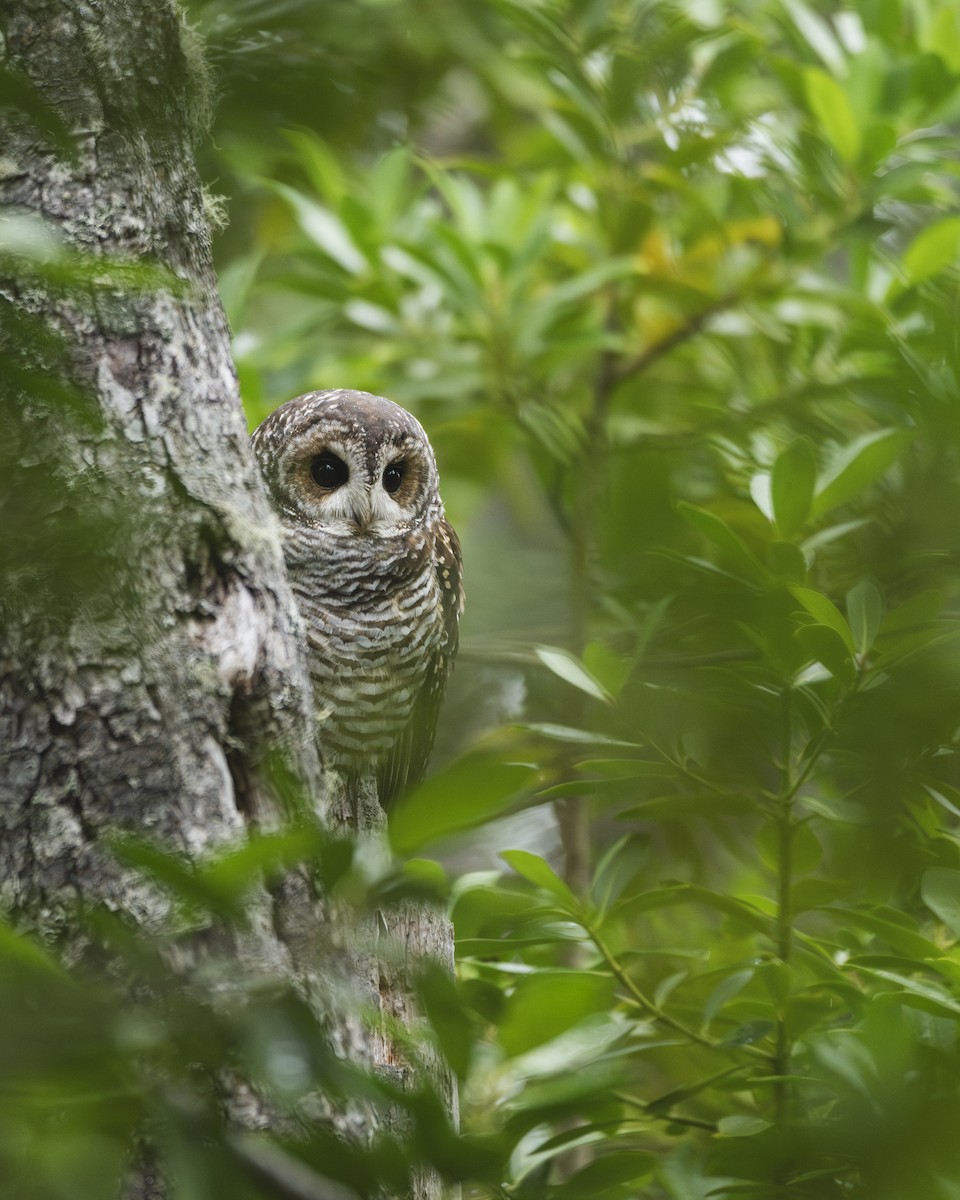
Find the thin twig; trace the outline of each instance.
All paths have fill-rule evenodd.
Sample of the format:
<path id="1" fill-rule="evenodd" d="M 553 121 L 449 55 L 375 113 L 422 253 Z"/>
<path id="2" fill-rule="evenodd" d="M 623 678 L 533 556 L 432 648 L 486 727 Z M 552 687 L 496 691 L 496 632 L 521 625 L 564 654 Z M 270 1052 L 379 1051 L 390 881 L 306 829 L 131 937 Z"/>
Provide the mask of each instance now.
<path id="1" fill-rule="evenodd" d="M 705 1047 L 727 1053 L 736 1053 L 740 1050 L 769 1062 L 769 1056 L 749 1044 L 738 1046 L 727 1045 L 699 1032 L 663 1010 L 643 992 L 625 970 L 603 941 L 598 932 L 588 924 L 583 925 L 613 975 L 626 991 L 635 1004 L 652 1019 L 682 1035 L 686 1040 Z"/>
<path id="2" fill-rule="evenodd" d="M 614 1098 L 631 1107 L 635 1108 L 649 1118 L 672 1124 L 676 1124 L 703 1129 L 709 1132 L 717 1132 L 717 1124 L 694 1118 L 680 1116 L 669 1111 L 662 1113 L 652 1111 L 648 1103 L 622 1093 L 614 1093 Z"/>
<path id="3" fill-rule="evenodd" d="M 614 371 L 613 382 L 618 384 L 646 370 L 657 361 L 700 332 L 709 319 L 718 313 L 742 303 L 745 298 L 742 292 L 731 292 L 726 294 L 691 316 L 664 338 L 650 345 L 637 355 L 620 364 Z"/>

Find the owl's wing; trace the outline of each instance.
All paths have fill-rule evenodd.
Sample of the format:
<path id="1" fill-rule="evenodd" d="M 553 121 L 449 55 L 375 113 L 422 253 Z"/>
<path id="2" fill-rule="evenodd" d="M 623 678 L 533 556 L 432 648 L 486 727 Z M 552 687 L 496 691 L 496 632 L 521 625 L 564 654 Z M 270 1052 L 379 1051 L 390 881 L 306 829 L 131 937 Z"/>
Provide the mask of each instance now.
<path id="1" fill-rule="evenodd" d="M 435 567 L 440 586 L 443 623 L 443 638 L 438 648 L 429 659 L 425 678 L 410 721 L 388 756 L 378 765 L 378 793 L 382 804 L 385 808 L 409 787 L 419 782 L 425 773 L 433 748 L 440 705 L 459 642 L 459 623 L 464 604 L 462 556 L 459 538 L 446 519 L 440 521 L 435 546 Z"/>

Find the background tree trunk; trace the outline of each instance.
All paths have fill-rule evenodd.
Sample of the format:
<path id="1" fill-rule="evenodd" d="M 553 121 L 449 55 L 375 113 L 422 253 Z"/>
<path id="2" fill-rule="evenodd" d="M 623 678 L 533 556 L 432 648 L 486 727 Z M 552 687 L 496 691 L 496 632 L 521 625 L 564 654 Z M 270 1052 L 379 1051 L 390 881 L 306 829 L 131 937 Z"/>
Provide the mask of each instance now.
<path id="1" fill-rule="evenodd" d="M 85 294 L 26 268 L 0 285 L 17 318 L 3 329 L 9 351 L 22 319 L 33 319 L 64 341 L 69 381 L 96 399 L 84 418 L 45 397 L 37 376 L 29 389 L 8 377 L 1 393 L 8 438 L 3 451 L 0 523 L 20 532 L 0 586 L 0 899 L 22 927 L 59 942 L 70 957 L 83 952 L 69 918 L 76 900 L 101 901 L 148 927 L 164 922 L 166 901 L 104 850 L 104 834 L 118 827 L 142 832 L 195 857 L 279 820 L 262 768 L 268 753 L 280 753 L 324 818 L 364 827 L 359 813 L 328 809 L 312 738 L 309 683 L 300 652 L 300 623 L 286 584 L 275 527 L 248 446 L 224 316 L 216 291 L 204 201 L 191 150 L 204 118 L 204 70 L 190 34 L 170 0 L 0 0 L 7 63 L 31 81 L 67 124 L 76 142 L 72 160 L 46 141 L 34 123 L 0 110 L 0 201 L 34 247 L 59 242 L 52 261 L 72 263 L 76 253 L 162 268 L 166 282 L 92 271 Z M 252 967 L 291 974 L 306 989 L 328 969 L 321 949 L 339 938 L 294 878 L 286 887 L 260 893 L 237 951 Z M 411 909 L 368 924 L 366 977 L 352 982 L 390 1014 L 409 1020 L 409 974 L 377 953 L 377 933 L 399 928 L 407 954 L 450 956 L 450 928 L 440 914 Z M 380 1066 L 394 1057 L 389 1041 L 357 1022 L 343 1050 Z M 415 1187 L 417 1196 L 440 1195 L 438 1181 L 426 1178 Z M 52 365 L 36 352 L 25 365 L 51 375 Z M 355 977 L 361 969 L 356 954 L 345 956 Z"/>

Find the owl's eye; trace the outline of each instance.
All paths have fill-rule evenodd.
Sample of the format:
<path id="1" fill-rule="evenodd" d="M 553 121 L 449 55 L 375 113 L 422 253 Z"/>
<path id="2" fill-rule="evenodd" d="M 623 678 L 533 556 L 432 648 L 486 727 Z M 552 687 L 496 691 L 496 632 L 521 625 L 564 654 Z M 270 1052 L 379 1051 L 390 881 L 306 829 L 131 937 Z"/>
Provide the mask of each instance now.
<path id="1" fill-rule="evenodd" d="M 387 493 L 392 495 L 399 489 L 403 481 L 404 475 L 404 468 L 402 463 L 396 462 L 390 464 L 385 468 L 382 479 L 383 486 Z"/>
<path id="2" fill-rule="evenodd" d="M 316 457 L 312 462 L 310 471 L 312 479 L 321 488 L 331 491 L 337 489 L 347 482 L 349 475 L 349 470 L 346 463 L 336 455 L 329 451 L 325 451 Z"/>

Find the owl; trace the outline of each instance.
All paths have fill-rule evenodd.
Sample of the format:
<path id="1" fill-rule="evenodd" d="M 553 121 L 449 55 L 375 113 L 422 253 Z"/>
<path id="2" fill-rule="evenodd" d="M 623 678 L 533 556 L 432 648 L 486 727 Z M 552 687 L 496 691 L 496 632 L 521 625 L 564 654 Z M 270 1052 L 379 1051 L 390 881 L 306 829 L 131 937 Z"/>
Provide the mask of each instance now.
<path id="1" fill-rule="evenodd" d="M 434 453 L 424 430 L 412 415 L 391 401 L 365 392 L 334 390 L 307 393 L 280 406 L 252 433 L 252 444 L 281 526 L 287 571 L 305 625 L 309 665 L 318 712 L 318 744 L 324 760 L 348 779 L 374 774 L 383 807 L 423 777 L 432 748 L 439 707 L 458 644 L 458 630 L 463 604 L 460 540 L 444 517 Z"/>

